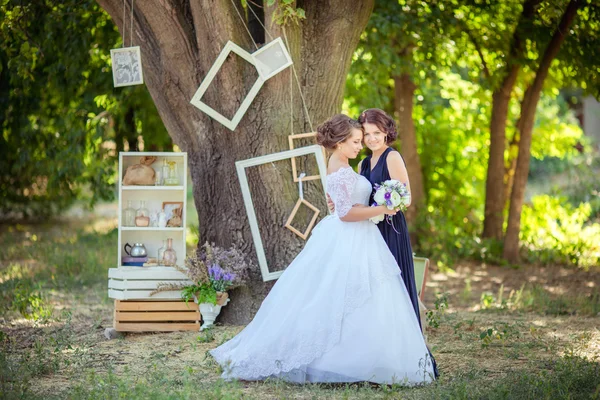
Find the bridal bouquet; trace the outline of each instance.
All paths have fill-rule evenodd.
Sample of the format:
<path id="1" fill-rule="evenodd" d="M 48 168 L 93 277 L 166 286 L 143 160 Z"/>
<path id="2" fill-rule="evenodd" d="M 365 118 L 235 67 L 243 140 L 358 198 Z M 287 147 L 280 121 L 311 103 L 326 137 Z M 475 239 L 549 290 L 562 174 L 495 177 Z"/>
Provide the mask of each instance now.
<path id="1" fill-rule="evenodd" d="M 397 209 L 404 212 L 410 202 L 410 194 L 406 184 L 400 182 L 394 179 L 385 181 L 381 184 L 374 184 L 375 189 L 374 202 L 372 206 L 386 205 L 390 210 Z M 378 223 L 384 220 L 385 216 L 384 214 L 377 216 L 370 219 L 373 223 Z"/>

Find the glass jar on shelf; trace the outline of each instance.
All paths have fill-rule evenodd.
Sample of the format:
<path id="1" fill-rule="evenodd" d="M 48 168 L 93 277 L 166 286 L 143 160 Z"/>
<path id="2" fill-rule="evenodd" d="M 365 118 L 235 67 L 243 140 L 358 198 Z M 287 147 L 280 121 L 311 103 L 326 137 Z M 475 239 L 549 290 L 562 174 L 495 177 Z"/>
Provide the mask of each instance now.
<path id="1" fill-rule="evenodd" d="M 173 242 L 173 238 L 168 238 L 167 241 L 167 247 L 163 255 L 163 262 L 162 264 L 166 266 L 172 266 L 176 265 L 177 258 L 176 253 L 172 246 Z"/>
<path id="2" fill-rule="evenodd" d="M 157 256 L 157 262 L 159 266 L 160 266 L 164 265 L 163 261 L 164 257 L 164 254 L 167 247 L 166 240 L 162 240 L 162 246 L 158 249 Z"/>
<path id="3" fill-rule="evenodd" d="M 165 183 L 165 185 L 174 186 L 180 185 L 180 181 L 179 177 L 178 166 L 177 162 L 173 161 L 168 161 L 167 163 L 168 167 L 168 171 L 167 176 L 163 178 Z"/>
<path id="4" fill-rule="evenodd" d="M 161 181 L 161 185 L 165 185 L 167 184 L 166 181 L 169 175 L 169 167 L 167 158 L 166 157 L 163 159 L 163 163 L 160 169 Z"/>
<path id="5" fill-rule="evenodd" d="M 126 227 L 131 227 L 135 226 L 135 223 L 136 211 L 133 207 L 133 201 L 128 199 L 127 204 L 127 208 L 123 209 L 122 220 L 122 225 Z"/>
<path id="6" fill-rule="evenodd" d="M 135 226 L 142 227 L 148 227 L 150 223 L 150 218 L 149 211 L 146 207 L 146 201 L 141 199 L 140 204 L 140 208 L 137 209 L 135 219 Z"/>

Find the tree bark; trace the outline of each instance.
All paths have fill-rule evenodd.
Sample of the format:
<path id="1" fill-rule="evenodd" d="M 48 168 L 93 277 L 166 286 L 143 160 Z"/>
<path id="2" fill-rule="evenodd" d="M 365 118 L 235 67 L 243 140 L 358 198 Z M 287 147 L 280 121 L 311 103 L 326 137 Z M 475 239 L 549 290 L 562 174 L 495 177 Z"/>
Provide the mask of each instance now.
<path id="1" fill-rule="evenodd" d="M 406 217 L 409 225 L 413 225 L 420 209 L 425 202 L 425 195 L 423 177 L 417 143 L 413 118 L 413 102 L 416 86 L 412 81 L 408 73 L 403 73 L 402 75 L 394 77 L 395 88 L 394 107 L 395 109 L 394 113 L 396 118 L 399 122 L 398 127 L 398 134 L 401 145 L 401 151 L 406 164 L 410 182 L 412 202 L 406 213 Z"/>
<path id="2" fill-rule="evenodd" d="M 288 150 L 288 136 L 293 128 L 295 133 L 309 132 L 341 108 L 344 86 L 352 55 L 373 8 L 373 0 L 357 2 L 351 0 L 303 1 L 300 6 L 305 10 L 307 20 L 285 27 L 291 54 L 304 96 L 312 125 L 303 113 L 303 108 L 291 66 L 266 82 L 236 129 L 233 133 L 188 103 L 228 39 L 253 53 L 255 49 L 232 3 L 226 0 L 181 2 L 172 0 L 146 0 L 135 4 L 133 18 L 134 45 L 140 45 L 145 80 L 160 115 L 174 143 L 187 152 L 193 187 L 194 199 L 199 218 L 200 242 L 208 241 L 224 248 L 236 243 L 251 259 L 257 260 L 245 210 L 241 203 L 241 192 L 235 168 L 236 161 Z M 249 169 L 248 178 L 267 259 L 272 271 L 285 268 L 305 243 L 283 226 L 298 197 L 298 185 L 293 182 L 290 162 L 282 162 Z M 257 77 L 256 70 L 238 56 L 230 56 L 202 99 L 226 116 L 234 113 Z M 264 283 L 257 268 L 248 287 L 232 293 L 230 305 L 222 310 L 221 322 L 241 324 L 249 322 L 273 283 Z M 99 4 L 109 13 L 121 31 L 129 32 L 129 13 L 123 26 L 121 0 L 98 0 Z M 305 183 L 305 197 L 321 209 L 321 217 L 327 214 L 319 181 Z M 283 28 L 270 22 L 275 7 L 264 7 L 264 17 L 269 33 L 275 38 L 284 36 Z M 293 104 L 290 96 L 291 82 L 294 91 Z M 236 2 L 241 15 L 245 15 L 241 6 Z M 295 115 L 290 119 L 290 107 Z"/>
<path id="3" fill-rule="evenodd" d="M 502 239 L 504 219 L 503 214 L 505 202 L 504 193 L 504 156 L 506 145 L 506 123 L 511 95 L 513 89 L 521 67 L 517 60 L 522 50 L 525 27 L 530 21 L 534 14 L 535 8 L 540 2 L 539 0 L 528 0 L 524 5 L 518 24 L 513 33 L 511 49 L 505 70 L 501 72 L 504 76 L 500 85 L 493 93 L 492 102 L 492 113 L 490 125 L 490 143 L 488 167 L 486 181 L 486 194 L 484 214 L 484 226 L 482 236 L 488 238 Z"/>
<path id="4" fill-rule="evenodd" d="M 571 0 L 562 15 L 561 20 L 548 45 L 543 55 L 532 84 L 525 93 L 521 106 L 521 115 L 517 125 L 520 135 L 519 148 L 513 186 L 511 194 L 508 223 L 503 252 L 504 258 L 511 262 L 519 262 L 519 237 L 522 207 L 529 170 L 531 142 L 536 110 L 543 86 L 551 65 L 567 35 L 570 27 L 577 14 L 577 10 L 580 6 L 580 0 Z"/>

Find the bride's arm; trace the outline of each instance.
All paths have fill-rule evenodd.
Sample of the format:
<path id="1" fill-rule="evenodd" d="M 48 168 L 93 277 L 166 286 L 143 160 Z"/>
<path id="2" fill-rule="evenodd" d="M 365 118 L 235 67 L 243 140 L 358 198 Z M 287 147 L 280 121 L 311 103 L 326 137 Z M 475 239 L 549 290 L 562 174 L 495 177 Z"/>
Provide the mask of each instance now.
<path id="1" fill-rule="evenodd" d="M 380 206 L 370 207 L 362 205 L 355 205 L 342 217 L 339 219 L 345 222 L 357 222 L 365 220 L 384 214 L 391 215 L 395 215 L 397 211 L 395 210 L 390 210 L 385 206 Z"/>

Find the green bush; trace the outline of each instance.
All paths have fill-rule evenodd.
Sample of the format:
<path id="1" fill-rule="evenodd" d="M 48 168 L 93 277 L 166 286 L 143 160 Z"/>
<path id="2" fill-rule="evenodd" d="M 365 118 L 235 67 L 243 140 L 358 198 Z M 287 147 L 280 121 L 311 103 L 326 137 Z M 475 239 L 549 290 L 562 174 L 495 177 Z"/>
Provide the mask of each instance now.
<path id="1" fill-rule="evenodd" d="M 565 198 L 552 197 L 547 195 L 540 195 L 533 198 L 531 204 L 523 207 L 520 239 L 525 250 L 529 261 L 546 264 L 555 263 L 573 265 L 586 269 L 591 266 L 600 264 L 600 224 L 588 222 L 593 209 L 589 203 L 582 203 L 576 207 L 569 204 Z"/>

